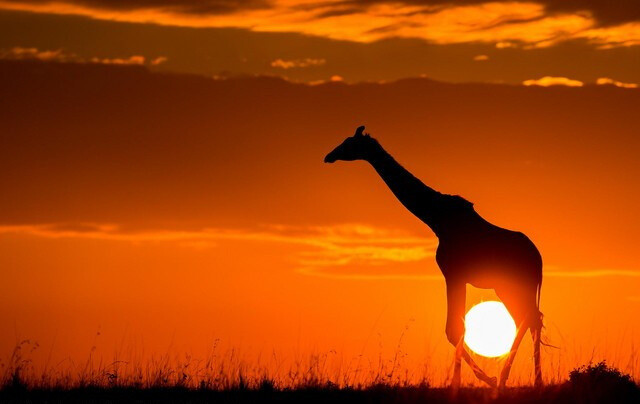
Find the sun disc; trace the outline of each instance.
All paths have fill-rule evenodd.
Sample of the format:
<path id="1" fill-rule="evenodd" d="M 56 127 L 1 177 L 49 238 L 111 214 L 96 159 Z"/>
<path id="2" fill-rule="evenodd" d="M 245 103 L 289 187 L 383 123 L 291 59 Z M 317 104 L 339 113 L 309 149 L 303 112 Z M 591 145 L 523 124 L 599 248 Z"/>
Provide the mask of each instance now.
<path id="1" fill-rule="evenodd" d="M 465 317 L 465 330 L 464 341 L 469 348 L 474 352 L 485 357 L 497 357 L 507 354 L 510 350 L 516 335 L 516 324 L 503 303 L 496 301 L 485 301 L 474 306 L 468 311 Z"/>

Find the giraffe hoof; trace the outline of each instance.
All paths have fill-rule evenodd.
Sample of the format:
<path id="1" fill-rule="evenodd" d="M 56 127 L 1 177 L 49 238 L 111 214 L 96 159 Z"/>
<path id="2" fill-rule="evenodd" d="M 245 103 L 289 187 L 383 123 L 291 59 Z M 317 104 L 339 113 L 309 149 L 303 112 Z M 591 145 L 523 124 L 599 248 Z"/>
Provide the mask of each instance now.
<path id="1" fill-rule="evenodd" d="M 498 385 L 497 382 L 498 381 L 496 377 L 494 376 L 492 377 L 490 377 L 487 382 L 491 388 L 497 388 Z"/>

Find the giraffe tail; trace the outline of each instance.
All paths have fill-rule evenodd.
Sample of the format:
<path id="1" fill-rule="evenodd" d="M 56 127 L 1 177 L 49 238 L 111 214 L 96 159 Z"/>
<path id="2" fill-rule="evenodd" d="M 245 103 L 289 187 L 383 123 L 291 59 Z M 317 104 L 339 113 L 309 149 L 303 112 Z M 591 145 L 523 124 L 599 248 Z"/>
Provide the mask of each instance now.
<path id="1" fill-rule="evenodd" d="M 537 282 L 536 289 L 536 309 L 537 313 L 535 313 L 536 318 L 532 320 L 530 327 L 532 331 L 534 330 L 541 331 L 543 327 L 543 314 L 540 310 L 541 291 L 542 283 L 542 278 Z"/>
<path id="2" fill-rule="evenodd" d="M 536 302 L 539 315 L 538 332 L 540 332 L 541 336 L 542 337 L 542 329 L 545 328 L 543 323 L 543 319 L 544 315 L 543 314 L 540 310 L 541 290 L 542 286 L 542 280 L 541 278 L 537 285 L 537 302 Z M 541 339 L 540 343 L 544 346 L 557 349 L 561 349 L 559 347 L 548 343 L 548 342 L 542 340 L 542 338 Z"/>

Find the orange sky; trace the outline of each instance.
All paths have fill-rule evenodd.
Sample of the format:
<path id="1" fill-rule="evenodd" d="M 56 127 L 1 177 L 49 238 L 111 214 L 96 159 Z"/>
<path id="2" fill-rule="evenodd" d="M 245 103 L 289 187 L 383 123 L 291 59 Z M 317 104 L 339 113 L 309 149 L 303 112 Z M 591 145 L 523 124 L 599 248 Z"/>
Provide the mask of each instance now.
<path id="1" fill-rule="evenodd" d="M 30 354 L 36 368 L 78 369 L 90 355 L 111 361 L 115 354 L 132 362 L 166 354 L 207 357 L 216 343 L 218 352 L 239 349 L 241 359 L 277 374 L 316 354 L 327 356 L 326 373 L 336 375 L 391 360 L 400 350 L 403 368 L 441 384 L 447 378 L 454 349 L 445 341 L 445 283 L 434 261 L 435 236 L 397 202 L 372 168 L 363 163 L 322 164 L 322 157 L 362 123 L 400 163 L 436 190 L 469 198 L 481 215 L 500 226 L 525 232 L 540 247 L 545 263 L 542 302 L 549 342 L 561 348 L 544 352 L 545 378 L 564 377 L 572 367 L 601 357 L 639 376 L 637 354 L 640 308 L 640 263 L 635 246 L 640 239 L 637 178 L 640 174 L 637 108 L 640 103 L 636 4 L 623 4 L 629 12 L 613 12 L 594 0 L 586 12 L 572 2 L 515 3 L 469 1 L 456 8 L 436 1 L 420 7 L 410 2 L 388 14 L 386 2 L 352 2 L 352 9 L 294 7 L 300 2 L 257 2 L 238 8 L 231 2 L 211 2 L 201 6 L 158 1 L 156 8 L 95 0 L 70 3 L 2 1 L 0 17 L 0 184 L 3 190 L 0 200 L 0 358 L 6 359 L 17 342 L 26 338 L 41 345 Z M 530 344 L 528 336 L 513 373 L 516 381 L 531 381 Z M 470 288 L 468 306 L 493 295 Z M 421 8 L 407 20 L 395 14 Z M 482 361 L 495 374 L 499 363 Z M 339 19 L 317 15 L 336 11 Z M 282 76 L 288 78 L 241 76 L 237 74 Z M 421 75 L 457 83 L 435 82 Z"/>

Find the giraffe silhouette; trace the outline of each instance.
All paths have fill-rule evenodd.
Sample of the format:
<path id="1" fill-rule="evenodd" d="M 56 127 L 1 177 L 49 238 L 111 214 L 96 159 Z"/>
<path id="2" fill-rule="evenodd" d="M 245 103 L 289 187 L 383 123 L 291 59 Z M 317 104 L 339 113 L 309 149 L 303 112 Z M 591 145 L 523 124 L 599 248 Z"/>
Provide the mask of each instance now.
<path id="1" fill-rule="evenodd" d="M 363 160 L 370 163 L 400 202 L 413 214 L 433 230 L 439 241 L 436 256 L 436 261 L 446 281 L 447 297 L 447 311 L 446 334 L 448 341 L 456 347 L 456 352 L 451 386 L 456 392 L 460 384 L 461 360 L 465 360 L 478 378 L 493 387 L 504 387 L 519 346 L 527 330 L 531 330 L 534 346 L 535 386 L 542 386 L 540 355 L 542 315 L 539 309 L 542 275 L 542 257 L 533 242 L 522 233 L 501 228 L 486 221 L 475 211 L 472 203 L 459 196 L 443 194 L 427 186 L 405 169 L 368 134 L 363 134 L 364 126 L 359 126 L 354 136 L 348 138 L 325 157 L 325 163 L 332 163 L 339 160 L 346 161 Z M 517 334 L 500 375 L 499 386 L 495 377 L 489 377 L 473 360 L 464 346 L 464 321 L 467 283 L 479 288 L 493 289 L 508 309 L 518 328 Z"/>

